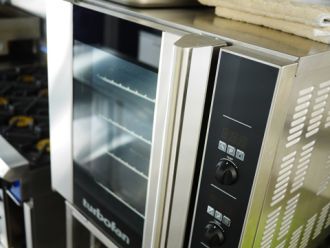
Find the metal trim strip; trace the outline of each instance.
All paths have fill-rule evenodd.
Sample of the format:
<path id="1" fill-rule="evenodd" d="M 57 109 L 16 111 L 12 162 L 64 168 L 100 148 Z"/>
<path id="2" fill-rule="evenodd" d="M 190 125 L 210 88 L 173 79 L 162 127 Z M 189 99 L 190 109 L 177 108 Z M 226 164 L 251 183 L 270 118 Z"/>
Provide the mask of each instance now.
<path id="1" fill-rule="evenodd" d="M 65 197 L 68 201 L 73 202 L 73 169 L 72 146 L 72 135 L 73 91 L 72 81 L 73 79 L 73 53 L 72 49 L 73 43 L 73 19 L 72 4 L 64 1 L 53 0 L 47 2 L 47 32 L 48 54 L 49 95 L 50 130 L 51 148 L 51 171 L 52 187 Z"/>

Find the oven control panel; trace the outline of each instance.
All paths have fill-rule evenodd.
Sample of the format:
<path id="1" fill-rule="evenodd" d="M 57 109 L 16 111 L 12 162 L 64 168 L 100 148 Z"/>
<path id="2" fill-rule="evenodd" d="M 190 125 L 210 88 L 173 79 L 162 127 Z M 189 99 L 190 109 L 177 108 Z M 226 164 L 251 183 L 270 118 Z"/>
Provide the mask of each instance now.
<path id="1" fill-rule="evenodd" d="M 259 156 L 278 75 L 278 68 L 231 52 L 224 49 L 220 54 L 218 70 L 209 122 L 204 154 L 201 167 L 201 173 L 194 215 L 193 225 L 190 240 L 190 247 L 198 247 L 215 248 L 222 247 L 229 248 L 238 247 L 240 239 Z"/>

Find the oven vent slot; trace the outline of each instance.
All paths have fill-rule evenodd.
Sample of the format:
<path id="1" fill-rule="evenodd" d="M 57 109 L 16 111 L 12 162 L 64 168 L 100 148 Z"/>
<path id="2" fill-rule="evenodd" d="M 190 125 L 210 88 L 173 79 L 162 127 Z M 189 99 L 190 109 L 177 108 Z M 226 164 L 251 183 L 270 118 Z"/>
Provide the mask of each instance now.
<path id="1" fill-rule="evenodd" d="M 298 161 L 297 170 L 296 168 L 295 176 L 292 182 L 291 189 L 290 193 L 294 193 L 304 185 L 305 177 L 305 176 L 310 165 L 310 164 L 312 153 L 314 149 L 315 141 L 311 141 L 313 142 L 310 142 L 306 145 L 302 147 L 302 151 L 300 154 L 300 158 Z"/>
<path id="2" fill-rule="evenodd" d="M 320 215 L 318 219 L 316 227 L 314 232 L 313 239 L 317 238 L 320 235 L 324 225 L 326 218 L 327 217 L 330 206 L 330 203 L 329 203 L 324 207 L 322 209 Z"/>
<path id="3" fill-rule="evenodd" d="M 285 210 L 280 229 L 277 240 L 280 240 L 285 237 L 288 233 L 290 229 L 292 223 L 296 210 L 300 196 L 300 194 L 297 194 L 287 202 Z"/>
<path id="4" fill-rule="evenodd" d="M 313 108 L 307 129 L 307 133 L 305 135 L 306 139 L 318 133 L 319 132 L 325 110 L 327 105 L 327 101 L 329 97 L 330 87 L 330 81 L 327 82 L 323 83 L 320 84 L 319 89 L 317 92 L 317 95 L 315 99 Z"/>
<path id="5" fill-rule="evenodd" d="M 281 164 L 277 179 L 272 198 L 271 207 L 275 206 L 278 203 L 285 198 L 285 195 L 287 191 L 289 183 L 290 178 L 296 157 L 296 151 L 293 152 L 285 156 L 282 160 L 282 164 Z"/>
<path id="6" fill-rule="evenodd" d="M 325 168 L 324 168 L 325 170 L 324 175 L 325 173 L 325 177 L 321 182 L 319 188 L 317 192 L 317 195 L 321 195 L 325 190 L 327 190 L 330 180 L 330 154 L 327 158 L 327 160 L 325 164 Z"/>
<path id="7" fill-rule="evenodd" d="M 310 240 L 310 239 L 312 232 L 317 216 L 317 214 L 316 214 L 310 218 L 307 222 L 303 235 L 303 236 L 301 240 L 299 248 L 305 248 L 307 247 Z"/>
<path id="8" fill-rule="evenodd" d="M 286 240 L 284 240 L 275 247 L 277 248 L 284 248 L 286 243 Z"/>
<path id="9" fill-rule="evenodd" d="M 313 95 L 314 87 L 311 87 L 304 89 L 299 92 L 299 97 L 297 100 L 297 104 L 294 111 L 293 118 L 293 119 L 290 125 L 289 134 L 287 138 L 287 142 L 286 147 L 288 148 L 298 143 L 301 139 L 306 120 L 307 120 L 308 109 L 311 103 L 311 100 Z"/>
<path id="10" fill-rule="evenodd" d="M 330 112 L 329 110 L 328 114 L 325 125 L 325 129 L 326 128 L 330 127 Z"/>
<path id="11" fill-rule="evenodd" d="M 300 226 L 297 230 L 292 233 L 291 239 L 289 245 L 289 247 L 287 248 L 296 248 L 298 245 L 301 235 L 303 228 L 303 226 Z"/>
<path id="12" fill-rule="evenodd" d="M 329 214 L 328 214 L 326 223 L 324 227 L 324 229 L 328 228 L 330 225 L 330 211 Z"/>
<path id="13" fill-rule="evenodd" d="M 279 207 L 273 211 L 269 214 L 268 214 L 266 223 L 262 238 L 260 247 L 263 248 L 270 248 L 273 240 L 274 235 L 277 225 L 279 218 L 280 212 L 282 208 L 283 207 Z"/>

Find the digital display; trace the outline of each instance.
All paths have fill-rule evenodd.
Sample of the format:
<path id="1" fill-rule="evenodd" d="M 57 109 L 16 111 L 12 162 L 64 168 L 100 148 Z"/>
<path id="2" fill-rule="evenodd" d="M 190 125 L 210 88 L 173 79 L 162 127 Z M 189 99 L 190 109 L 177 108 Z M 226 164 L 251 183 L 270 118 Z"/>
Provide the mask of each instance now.
<path id="1" fill-rule="evenodd" d="M 221 134 L 222 139 L 229 143 L 234 145 L 238 147 L 243 150 L 246 149 L 248 142 L 248 137 L 242 135 L 238 132 L 229 128 L 226 127 L 222 129 Z"/>

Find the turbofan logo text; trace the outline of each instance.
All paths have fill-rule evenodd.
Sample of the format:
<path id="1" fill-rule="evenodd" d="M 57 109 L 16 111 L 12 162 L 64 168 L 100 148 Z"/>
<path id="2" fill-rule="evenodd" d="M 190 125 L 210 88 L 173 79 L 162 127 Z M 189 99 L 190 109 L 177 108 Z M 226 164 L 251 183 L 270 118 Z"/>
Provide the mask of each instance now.
<path id="1" fill-rule="evenodd" d="M 116 227 L 116 223 L 113 221 L 108 220 L 110 219 L 105 218 L 99 209 L 94 207 L 84 198 L 83 199 L 83 206 L 92 214 L 109 229 L 121 239 L 128 245 L 130 244 L 130 240 L 129 237 L 118 228 Z"/>

